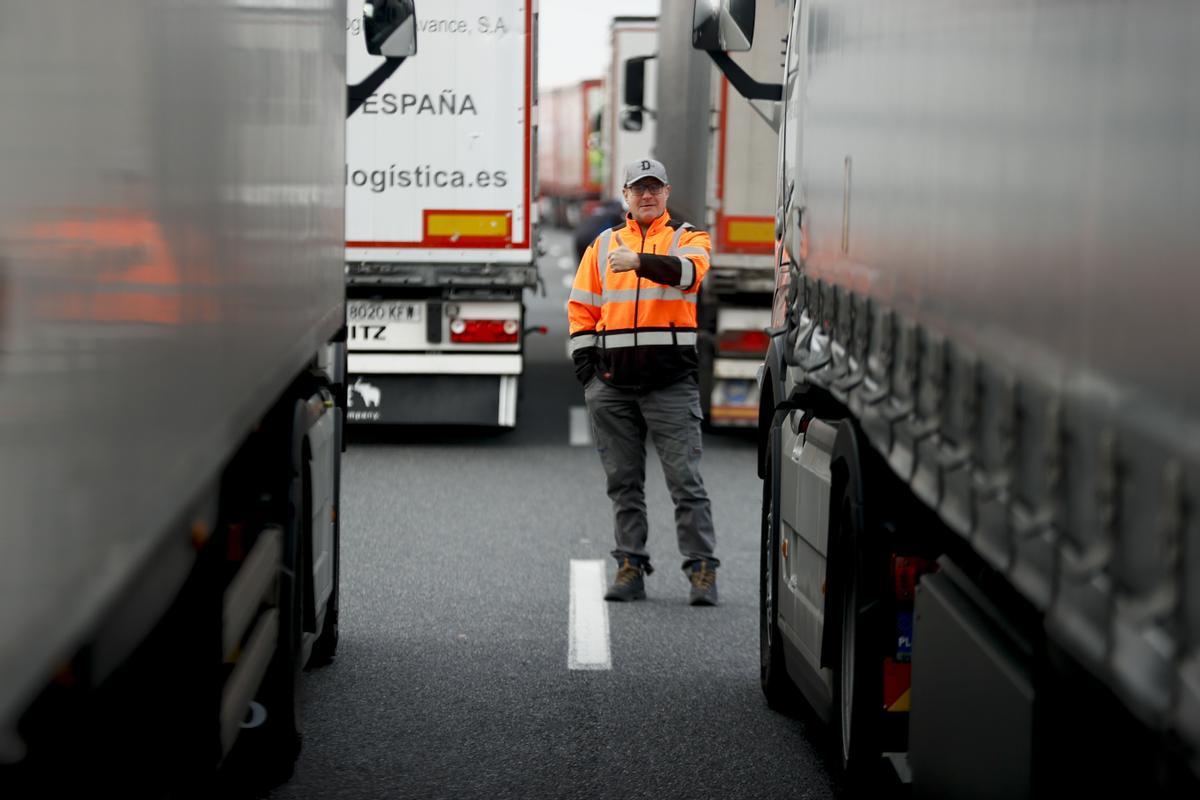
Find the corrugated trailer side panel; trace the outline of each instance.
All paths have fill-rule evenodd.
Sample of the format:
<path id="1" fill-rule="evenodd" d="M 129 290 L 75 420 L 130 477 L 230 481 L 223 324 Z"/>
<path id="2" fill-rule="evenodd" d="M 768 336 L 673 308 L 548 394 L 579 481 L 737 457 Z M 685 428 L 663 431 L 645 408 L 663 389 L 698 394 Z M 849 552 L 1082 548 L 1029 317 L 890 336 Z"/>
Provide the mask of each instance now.
<path id="1" fill-rule="evenodd" d="M 1191 512 L 1200 497 L 1200 384 L 1194 367 L 1200 326 L 1194 299 L 1200 295 L 1200 159 L 1195 158 L 1200 119 L 1200 51 L 1195 46 L 1200 6 L 1164 0 L 1133 5 L 1072 3 L 831 2 L 806 4 L 800 79 L 791 85 L 806 96 L 803 118 L 790 119 L 789 159 L 799 159 L 807 254 L 800 304 L 855 362 L 840 358 L 807 374 L 818 385 L 847 379 L 850 407 L 861 409 L 867 431 L 900 475 L 1041 611 L 1054 638 L 1122 698 L 1153 729 L 1175 732 L 1200 752 L 1200 560 L 1200 531 Z"/>

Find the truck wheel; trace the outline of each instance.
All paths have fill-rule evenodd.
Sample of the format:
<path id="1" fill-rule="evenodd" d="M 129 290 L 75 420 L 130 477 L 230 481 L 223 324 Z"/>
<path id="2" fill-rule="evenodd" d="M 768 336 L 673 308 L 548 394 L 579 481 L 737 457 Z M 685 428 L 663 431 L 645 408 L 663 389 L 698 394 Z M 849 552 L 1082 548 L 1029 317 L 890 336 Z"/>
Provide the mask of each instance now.
<path id="1" fill-rule="evenodd" d="M 839 743 L 840 762 L 847 777 L 856 784 L 870 783 L 877 775 L 881 758 L 882 654 L 882 628 L 880 624 L 882 585 L 878 544 L 865 528 L 862 506 L 855 500 L 856 478 L 852 475 L 847 481 L 840 503 L 836 530 L 839 556 L 835 572 L 838 578 L 840 641 L 833 678 L 835 734 Z"/>
<path id="2" fill-rule="evenodd" d="M 787 673 L 778 621 L 780 530 L 778 514 L 780 491 L 778 464 L 780 441 L 780 428 L 774 423 L 769 434 L 763 483 L 761 521 L 760 586 L 760 683 L 768 706 L 776 711 L 787 712 L 794 708 L 795 688 Z"/>

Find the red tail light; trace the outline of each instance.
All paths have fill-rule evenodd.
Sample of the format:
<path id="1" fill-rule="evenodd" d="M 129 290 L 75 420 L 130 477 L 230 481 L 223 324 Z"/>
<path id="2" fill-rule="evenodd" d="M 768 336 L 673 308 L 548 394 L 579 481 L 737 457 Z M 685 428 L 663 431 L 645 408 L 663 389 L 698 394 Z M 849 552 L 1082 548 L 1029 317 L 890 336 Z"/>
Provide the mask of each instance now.
<path id="1" fill-rule="evenodd" d="M 720 353 L 731 354 L 764 355 L 769 343 L 769 337 L 764 331 L 756 330 L 727 330 L 719 334 L 717 345 Z"/>
<path id="2" fill-rule="evenodd" d="M 450 324 L 451 343 L 460 343 L 491 344 L 506 343 L 517 343 L 520 331 L 520 326 L 518 320 L 460 319 L 453 319 Z"/>

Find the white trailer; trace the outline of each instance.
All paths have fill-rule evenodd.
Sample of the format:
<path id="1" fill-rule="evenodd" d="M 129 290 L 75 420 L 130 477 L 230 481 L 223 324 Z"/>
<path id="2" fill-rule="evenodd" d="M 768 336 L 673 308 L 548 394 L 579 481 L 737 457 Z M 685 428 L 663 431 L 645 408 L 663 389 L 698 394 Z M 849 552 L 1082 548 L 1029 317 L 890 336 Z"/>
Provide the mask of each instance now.
<path id="1" fill-rule="evenodd" d="M 607 198 L 619 198 L 622 193 L 622 176 L 624 165 L 652 152 L 655 144 L 655 126 L 653 118 L 646 118 L 637 125 L 622 124 L 622 100 L 626 92 L 625 64 L 632 59 L 642 59 L 651 66 L 658 46 L 658 27 L 656 17 L 615 17 L 611 29 L 611 63 L 605 86 L 606 98 L 602 134 L 605 145 L 605 185 Z M 653 80 L 646 80 L 646 108 L 655 108 L 656 92 Z"/>
<path id="2" fill-rule="evenodd" d="M 568 228 L 576 226 L 601 196 L 603 186 L 601 169 L 603 165 L 600 147 L 600 123 L 604 99 L 604 80 L 591 79 L 542 92 L 539 100 L 538 183 L 543 203 L 543 218 L 550 224 Z"/>
<path id="3" fill-rule="evenodd" d="M 523 372 L 524 290 L 536 285 L 535 247 L 537 226 L 532 163 L 536 129 L 534 70 L 536 3 L 515 1 L 453 0 L 422 16 L 417 28 L 421 57 L 405 63 L 369 94 L 347 121 L 345 248 L 349 337 L 349 422 L 359 423 L 515 426 L 519 377 Z M 347 80 L 353 85 L 363 82 L 384 60 L 365 53 L 360 27 L 349 24 Z"/>

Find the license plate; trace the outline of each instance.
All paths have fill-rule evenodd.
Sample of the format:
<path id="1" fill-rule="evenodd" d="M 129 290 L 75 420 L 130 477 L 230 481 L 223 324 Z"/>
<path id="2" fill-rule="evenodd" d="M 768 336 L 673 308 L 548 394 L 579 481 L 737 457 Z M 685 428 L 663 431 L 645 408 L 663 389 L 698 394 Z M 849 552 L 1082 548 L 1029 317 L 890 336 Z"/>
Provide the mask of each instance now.
<path id="1" fill-rule="evenodd" d="M 347 306 L 347 320 L 350 325 L 368 324 L 379 325 L 413 323 L 423 322 L 424 304 L 387 301 L 350 301 Z"/>

